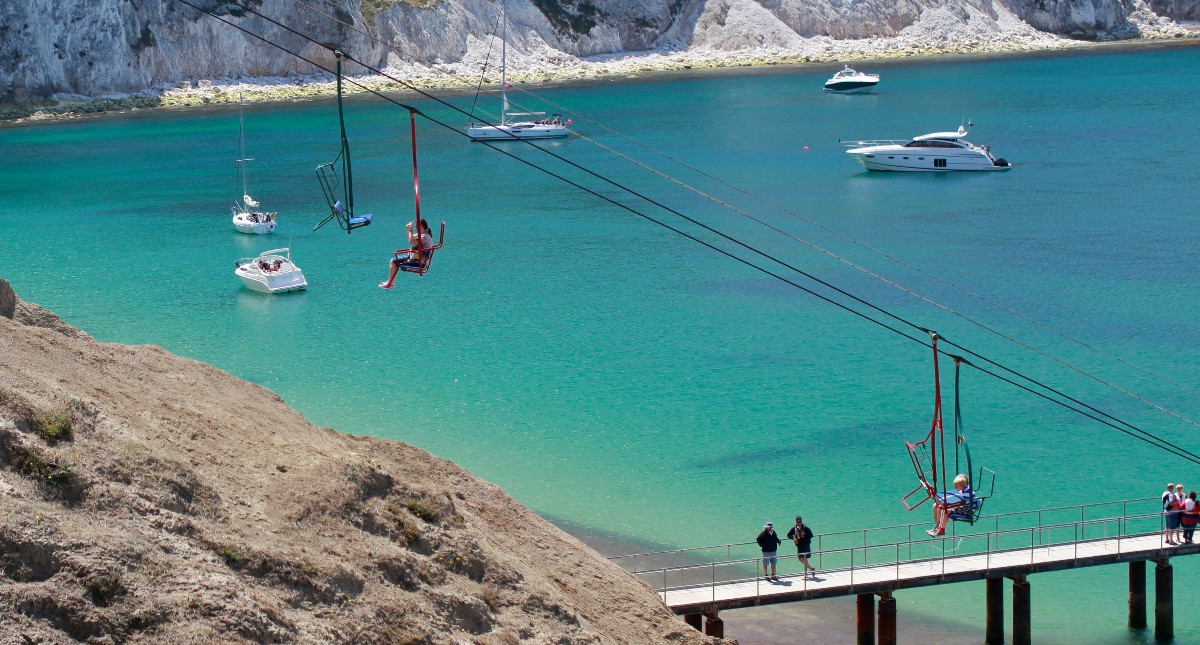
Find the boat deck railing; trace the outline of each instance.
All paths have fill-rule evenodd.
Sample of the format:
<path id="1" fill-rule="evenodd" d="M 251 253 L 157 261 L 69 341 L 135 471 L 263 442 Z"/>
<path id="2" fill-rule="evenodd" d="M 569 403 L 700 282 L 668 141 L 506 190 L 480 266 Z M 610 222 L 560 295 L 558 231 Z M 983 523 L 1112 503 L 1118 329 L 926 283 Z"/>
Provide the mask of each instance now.
<path id="1" fill-rule="evenodd" d="M 912 139 L 906 139 L 904 140 L 869 140 L 847 141 L 839 141 L 840 144 L 848 148 L 882 146 L 885 145 L 904 145 L 910 142 Z"/>

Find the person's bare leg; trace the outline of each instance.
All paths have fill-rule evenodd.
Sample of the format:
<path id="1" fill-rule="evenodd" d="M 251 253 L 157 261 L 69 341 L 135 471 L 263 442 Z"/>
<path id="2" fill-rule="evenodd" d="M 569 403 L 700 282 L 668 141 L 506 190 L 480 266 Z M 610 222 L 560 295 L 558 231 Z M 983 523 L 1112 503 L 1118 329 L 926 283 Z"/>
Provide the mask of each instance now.
<path id="1" fill-rule="evenodd" d="M 399 271 L 399 264 L 393 260 L 390 264 L 389 276 L 387 281 L 379 285 L 381 288 L 388 289 L 392 289 L 394 285 L 394 282 Z"/>

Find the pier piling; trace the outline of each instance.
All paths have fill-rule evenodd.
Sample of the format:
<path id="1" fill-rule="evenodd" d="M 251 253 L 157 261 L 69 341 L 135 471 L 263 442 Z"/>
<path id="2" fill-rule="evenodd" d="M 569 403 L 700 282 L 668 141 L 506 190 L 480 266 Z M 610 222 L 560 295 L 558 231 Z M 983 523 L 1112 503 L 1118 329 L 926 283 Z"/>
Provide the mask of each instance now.
<path id="1" fill-rule="evenodd" d="M 1146 561 L 1131 561 L 1128 566 L 1129 603 L 1128 626 L 1132 629 L 1144 629 L 1147 625 L 1146 600 Z"/>
<path id="2" fill-rule="evenodd" d="M 1013 645 L 1031 645 L 1031 593 L 1030 586 L 1025 576 L 1013 576 Z"/>
<path id="3" fill-rule="evenodd" d="M 699 631 L 703 632 L 703 618 L 702 614 L 695 613 L 697 614 L 687 614 L 683 617 L 685 623 Z"/>
<path id="4" fill-rule="evenodd" d="M 1156 592 L 1155 619 L 1155 640 L 1173 640 L 1173 570 L 1167 558 L 1156 560 L 1155 580 Z"/>
<path id="5" fill-rule="evenodd" d="M 986 614 L 985 645 L 1005 645 L 1004 634 L 1003 578 L 988 578 L 986 582 Z"/>
<path id="6" fill-rule="evenodd" d="M 875 609 L 874 594 L 858 594 L 857 599 L 857 645 L 875 645 Z"/>
<path id="7" fill-rule="evenodd" d="M 724 638 L 724 621 L 718 617 L 717 611 L 704 614 L 705 622 L 704 634 L 710 636 Z"/>
<path id="8" fill-rule="evenodd" d="M 878 612 L 878 637 L 879 645 L 897 645 L 897 629 L 896 602 L 891 591 L 884 591 L 879 593 L 880 598 Z"/>

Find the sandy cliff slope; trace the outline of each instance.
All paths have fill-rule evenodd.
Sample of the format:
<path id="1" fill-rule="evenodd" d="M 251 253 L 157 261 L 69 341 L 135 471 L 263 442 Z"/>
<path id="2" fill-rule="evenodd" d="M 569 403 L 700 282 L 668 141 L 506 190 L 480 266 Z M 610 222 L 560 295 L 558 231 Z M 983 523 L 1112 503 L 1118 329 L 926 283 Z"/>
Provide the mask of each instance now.
<path id="1" fill-rule="evenodd" d="M 670 613 L 650 590 L 596 553 L 468 472 L 412 446 L 366 437 L 355 437 L 312 425 L 273 393 L 201 363 L 171 355 L 158 347 L 100 344 L 38 307 L 23 302 L 0 279 L 0 643 L 207 643 L 252 642 L 347 643 L 720 643 L 699 634 Z"/>

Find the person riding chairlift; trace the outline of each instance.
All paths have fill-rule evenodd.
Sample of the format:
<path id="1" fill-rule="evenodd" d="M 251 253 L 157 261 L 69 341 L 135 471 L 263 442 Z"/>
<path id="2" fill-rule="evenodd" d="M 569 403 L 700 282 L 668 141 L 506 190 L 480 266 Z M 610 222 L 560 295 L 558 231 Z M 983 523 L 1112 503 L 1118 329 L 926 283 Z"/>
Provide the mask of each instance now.
<path id="1" fill-rule="evenodd" d="M 413 222 L 407 223 L 406 230 L 410 248 L 396 250 L 390 264 L 389 278 L 378 285 L 381 289 L 389 290 L 393 288 L 396 277 L 402 267 L 419 267 L 424 257 L 432 246 L 432 232 L 426 220 L 423 217 L 420 221 L 420 231 L 419 235 L 413 231 Z"/>
<path id="2" fill-rule="evenodd" d="M 954 492 L 938 492 L 934 505 L 935 527 L 926 532 L 930 535 L 935 537 L 944 535 L 946 526 L 954 513 L 960 511 L 971 512 L 975 501 L 975 496 L 970 486 L 968 477 L 964 474 L 959 474 L 953 479 Z"/>

